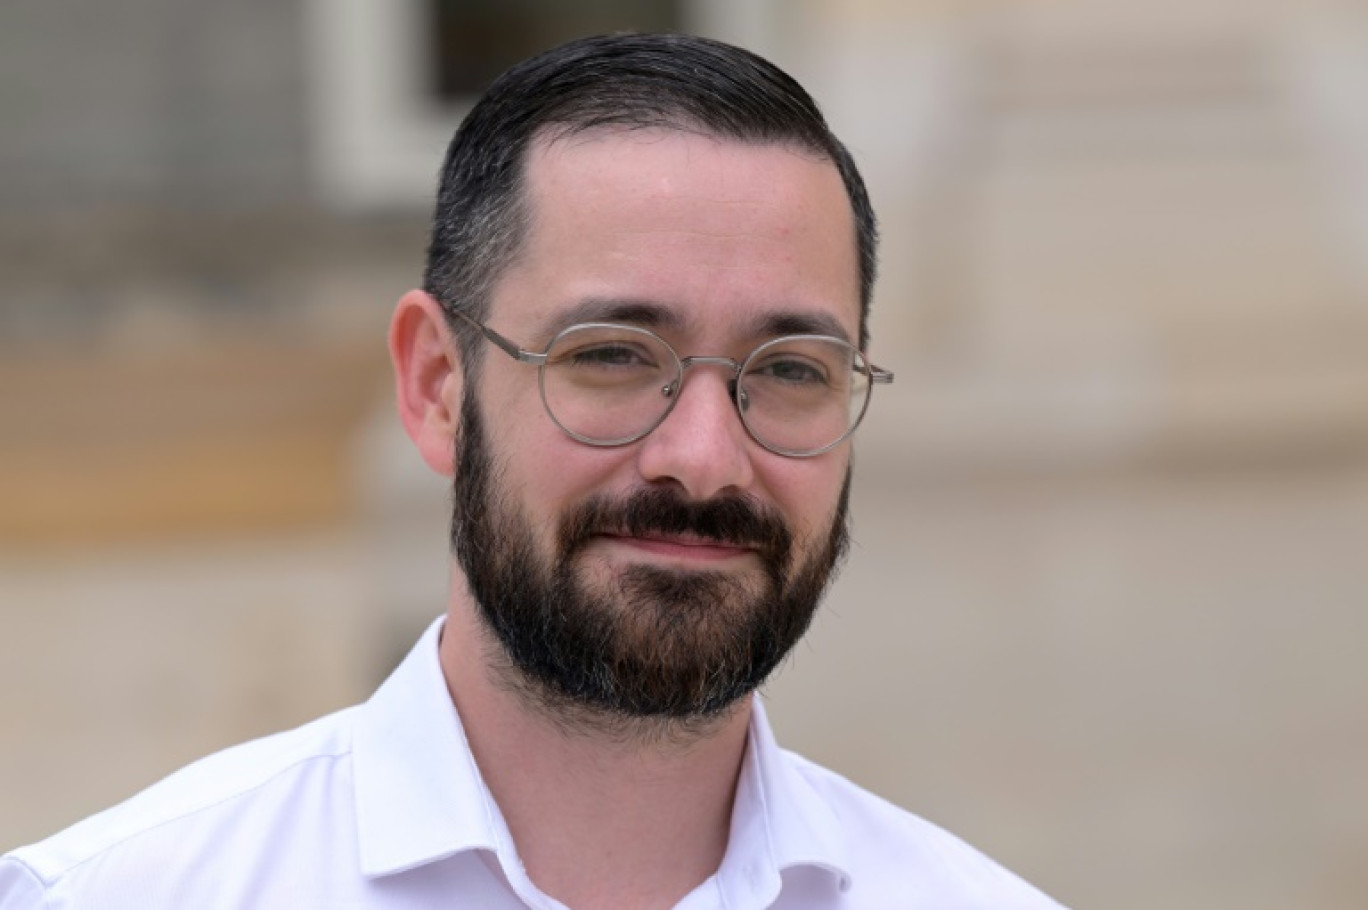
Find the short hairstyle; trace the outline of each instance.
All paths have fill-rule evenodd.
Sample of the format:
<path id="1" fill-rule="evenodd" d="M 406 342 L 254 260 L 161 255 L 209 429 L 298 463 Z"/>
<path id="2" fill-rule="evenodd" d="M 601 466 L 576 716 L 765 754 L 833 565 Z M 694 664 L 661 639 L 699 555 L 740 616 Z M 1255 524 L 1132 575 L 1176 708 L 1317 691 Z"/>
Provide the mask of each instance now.
<path id="1" fill-rule="evenodd" d="M 530 145 L 544 135 L 562 136 L 604 127 L 659 128 L 693 131 L 752 144 L 791 145 L 830 160 L 840 173 L 853 211 L 860 276 L 860 346 L 867 344 L 867 320 L 876 266 L 876 221 L 863 180 L 847 148 L 833 135 L 812 97 L 790 76 L 756 54 L 721 42 L 688 35 L 619 34 L 574 40 L 517 64 L 495 80 L 463 121 L 448 147 L 441 174 L 423 286 L 440 303 L 462 346 L 467 367 L 479 361 L 480 343 L 464 322 L 451 315 L 458 310 L 482 322 L 487 317 L 491 287 L 518 252 L 528 223 L 522 190 L 524 165 Z"/>

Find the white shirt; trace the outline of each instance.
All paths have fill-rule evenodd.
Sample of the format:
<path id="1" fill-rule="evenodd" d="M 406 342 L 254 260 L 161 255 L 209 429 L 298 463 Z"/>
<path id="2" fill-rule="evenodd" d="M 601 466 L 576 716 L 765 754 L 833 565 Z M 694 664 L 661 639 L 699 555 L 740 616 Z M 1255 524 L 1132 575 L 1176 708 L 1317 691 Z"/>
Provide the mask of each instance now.
<path id="1" fill-rule="evenodd" d="M 286 732 L 232 748 L 196 762 L 134 797 L 44 841 L 0 857 L 0 910 L 242 910 L 449 908 L 565 910 L 529 881 L 500 811 L 477 769 L 438 663 L 438 621 L 368 702 Z M 1060 906 L 959 840 L 776 745 L 758 698 L 734 805 L 729 843 L 719 870 L 676 906 L 682 910 L 729 908 L 905 910 L 1044 910 Z"/>

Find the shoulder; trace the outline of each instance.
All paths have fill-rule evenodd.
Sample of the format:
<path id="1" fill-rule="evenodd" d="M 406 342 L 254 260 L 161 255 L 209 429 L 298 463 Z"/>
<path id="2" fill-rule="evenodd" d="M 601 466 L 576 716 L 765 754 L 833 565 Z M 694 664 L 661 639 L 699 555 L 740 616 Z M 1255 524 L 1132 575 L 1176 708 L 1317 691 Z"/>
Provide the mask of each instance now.
<path id="1" fill-rule="evenodd" d="M 91 881 L 100 881 L 100 894 L 134 894 L 145 900 L 158 882 L 188 863 L 193 867 L 210 859 L 230 875 L 236 866 L 267 862 L 282 838 L 291 839 L 289 829 L 324 804 L 336 804 L 343 793 L 349 794 L 351 734 L 355 708 L 328 716 L 291 731 L 235 746 L 190 764 L 119 805 L 84 820 L 40 842 L 0 857 L 0 908 L 63 905 L 49 901 L 51 894 L 83 894 Z M 107 907 L 140 906 L 108 900 Z M 41 900 L 22 900 L 28 894 L 42 895 Z"/>
<path id="2" fill-rule="evenodd" d="M 848 779 L 797 754 L 784 750 L 784 758 L 835 816 L 850 851 L 852 898 L 862 892 L 864 899 L 877 905 L 896 895 L 902 902 L 898 906 L 998 910 L 1060 910 L 1059 904 L 975 848 L 936 825 L 860 787 Z"/>

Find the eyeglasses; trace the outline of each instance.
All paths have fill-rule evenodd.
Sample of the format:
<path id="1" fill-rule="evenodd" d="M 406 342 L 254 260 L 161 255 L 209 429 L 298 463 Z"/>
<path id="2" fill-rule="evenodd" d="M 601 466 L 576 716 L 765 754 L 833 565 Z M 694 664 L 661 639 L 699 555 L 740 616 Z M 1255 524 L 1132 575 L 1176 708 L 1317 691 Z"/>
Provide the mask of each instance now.
<path id="1" fill-rule="evenodd" d="M 840 337 L 813 334 L 783 336 L 764 342 L 741 361 L 719 356 L 679 356 L 667 342 L 649 330 L 627 325 L 596 323 L 575 324 L 554 335 L 543 353 L 529 352 L 483 324 L 458 311 L 454 314 L 479 330 L 487 340 L 518 361 L 537 366 L 542 401 L 553 422 L 574 439 L 592 446 L 621 446 L 640 440 L 663 422 L 678 401 L 685 370 L 704 364 L 730 369 L 729 391 L 745 429 L 758 444 L 776 454 L 793 457 L 816 456 L 833 448 L 852 434 L 868 409 L 873 384 L 891 384 L 894 374 L 871 364 L 859 349 Z"/>

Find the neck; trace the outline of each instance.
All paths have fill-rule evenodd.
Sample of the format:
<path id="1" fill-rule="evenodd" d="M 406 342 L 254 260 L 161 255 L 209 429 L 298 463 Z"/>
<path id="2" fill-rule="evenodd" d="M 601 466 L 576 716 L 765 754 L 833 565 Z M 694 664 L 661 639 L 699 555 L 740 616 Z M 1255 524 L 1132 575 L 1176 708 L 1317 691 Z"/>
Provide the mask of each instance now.
<path id="1" fill-rule="evenodd" d="M 526 871 L 540 889 L 571 907 L 670 907 L 716 871 L 726 850 L 734 792 L 746 746 L 751 703 L 745 699 L 723 714 L 700 723 L 612 717 L 546 697 L 512 675 L 517 672 L 489 655 L 497 653 L 470 604 L 454 603 L 440 644 L 443 670 L 479 768 L 506 821 Z"/>

